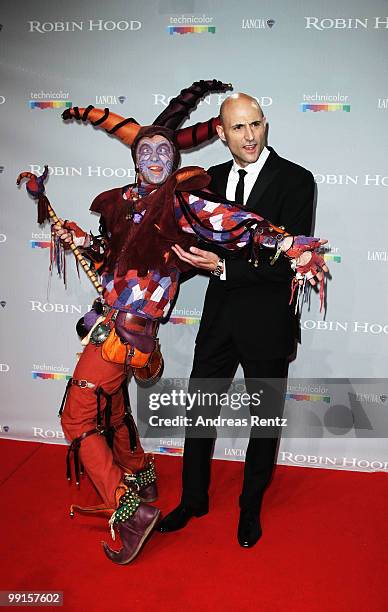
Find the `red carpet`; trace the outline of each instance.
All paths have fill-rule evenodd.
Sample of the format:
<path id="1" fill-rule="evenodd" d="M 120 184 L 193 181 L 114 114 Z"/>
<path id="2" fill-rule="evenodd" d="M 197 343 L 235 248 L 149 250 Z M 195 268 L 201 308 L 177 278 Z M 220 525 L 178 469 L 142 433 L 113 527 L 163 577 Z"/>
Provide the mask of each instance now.
<path id="1" fill-rule="evenodd" d="M 92 491 L 85 480 L 77 497 L 75 487 L 67 486 L 64 474 L 65 447 L 0 440 L 1 537 L 2 547 L 0 590 L 60 590 L 64 592 L 64 611 L 149 611 L 258 610 L 266 612 L 386 612 L 388 608 L 387 564 L 388 526 L 387 516 L 388 480 L 385 474 L 367 474 L 304 468 L 278 467 L 271 487 L 266 496 L 262 515 L 263 537 L 253 549 L 244 550 L 236 542 L 237 504 L 243 464 L 221 461 L 213 461 L 211 512 L 205 517 L 195 519 L 183 530 L 174 534 L 154 534 L 136 560 L 128 566 L 115 566 L 105 558 L 99 541 L 108 539 L 107 522 L 103 519 L 79 517 L 71 520 L 67 512 L 70 501 L 85 501 Z M 173 457 L 156 456 L 161 496 L 158 506 L 166 513 L 178 500 L 181 459 Z"/>

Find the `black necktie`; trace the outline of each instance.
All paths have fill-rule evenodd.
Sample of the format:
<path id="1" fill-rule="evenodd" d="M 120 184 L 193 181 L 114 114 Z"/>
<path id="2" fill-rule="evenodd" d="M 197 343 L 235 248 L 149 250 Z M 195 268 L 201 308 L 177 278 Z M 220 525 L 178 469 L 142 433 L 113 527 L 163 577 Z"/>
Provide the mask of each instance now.
<path id="1" fill-rule="evenodd" d="M 244 205 L 244 178 L 247 173 L 245 170 L 241 169 L 239 171 L 238 169 L 239 179 L 236 187 L 235 196 L 235 201 L 237 204 Z"/>

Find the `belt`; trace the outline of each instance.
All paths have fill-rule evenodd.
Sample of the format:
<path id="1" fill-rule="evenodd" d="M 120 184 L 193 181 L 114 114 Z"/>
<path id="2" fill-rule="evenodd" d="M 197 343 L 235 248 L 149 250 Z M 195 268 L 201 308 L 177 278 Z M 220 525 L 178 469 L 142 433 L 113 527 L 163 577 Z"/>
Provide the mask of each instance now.
<path id="1" fill-rule="evenodd" d="M 79 379 L 79 380 L 72 378 L 69 380 L 69 384 L 78 386 L 81 388 L 94 388 L 96 385 L 84 379 Z"/>
<path id="2" fill-rule="evenodd" d="M 138 315 L 135 315 L 131 313 L 125 313 L 125 317 L 123 317 L 122 323 L 126 326 L 132 324 L 138 325 L 144 328 L 146 328 L 149 323 L 150 319 L 145 318 L 147 317 L 142 317 Z"/>
<path id="3" fill-rule="evenodd" d="M 125 328 L 127 330 L 135 331 L 136 327 L 142 328 L 138 333 L 143 333 L 152 337 L 156 337 L 159 325 L 158 321 L 123 311 L 119 311 L 115 321 L 116 325 L 116 330 L 121 328 Z"/>
<path id="4" fill-rule="evenodd" d="M 158 321 L 135 315 L 121 311 L 116 318 L 115 325 L 116 332 L 122 341 L 133 346 L 144 353 L 152 353 L 156 346 L 156 341 L 159 323 Z"/>

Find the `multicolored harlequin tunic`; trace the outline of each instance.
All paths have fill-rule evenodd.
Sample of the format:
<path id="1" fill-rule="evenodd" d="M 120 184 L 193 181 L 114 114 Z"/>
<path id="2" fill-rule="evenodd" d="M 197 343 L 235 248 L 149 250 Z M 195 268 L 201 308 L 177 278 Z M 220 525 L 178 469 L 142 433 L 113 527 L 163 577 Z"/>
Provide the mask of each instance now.
<path id="1" fill-rule="evenodd" d="M 208 191 L 202 191 L 197 194 L 181 191 L 173 194 L 173 208 L 177 232 L 171 244 L 180 243 L 179 236 L 190 236 L 216 244 L 230 250 L 235 250 L 246 246 L 252 238 L 252 231 L 248 226 L 254 222 L 263 221 L 261 217 L 251 212 L 242 209 L 225 200 L 221 201 Z M 168 265 L 169 253 L 165 251 L 164 258 L 166 262 L 162 270 L 149 268 L 145 273 L 131 267 L 121 277 L 117 272 L 117 268 L 112 272 L 102 272 L 102 283 L 105 288 L 104 297 L 106 302 L 114 308 L 153 319 L 166 318 L 177 290 L 182 266 L 176 256 L 171 259 L 171 266 Z M 105 193 L 114 198 L 118 206 L 124 206 L 136 192 L 136 187 L 131 186 Z M 136 211 L 132 216 L 131 222 L 138 225 L 147 223 L 147 198 L 136 200 Z M 272 248 L 276 246 L 276 241 L 263 236 L 262 245 Z M 104 215 L 104 206 L 93 204 L 91 209 Z M 182 247 L 187 249 L 187 241 L 183 242 Z M 112 237 L 108 233 L 108 239 Z M 154 224 L 158 230 L 158 225 Z"/>

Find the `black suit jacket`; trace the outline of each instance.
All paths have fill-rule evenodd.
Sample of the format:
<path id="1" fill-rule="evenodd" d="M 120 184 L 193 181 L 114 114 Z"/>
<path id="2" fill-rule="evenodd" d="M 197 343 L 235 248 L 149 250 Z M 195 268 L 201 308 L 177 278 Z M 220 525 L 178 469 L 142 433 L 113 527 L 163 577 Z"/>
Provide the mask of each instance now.
<path id="1" fill-rule="evenodd" d="M 248 251 L 230 253 L 220 249 L 218 253 L 226 259 L 226 282 L 211 276 L 208 287 L 197 341 L 211 335 L 209 331 L 216 317 L 227 318 L 228 324 L 225 328 L 225 334 L 231 333 L 239 353 L 246 359 L 268 358 L 273 359 L 289 355 L 295 350 L 295 341 L 299 336 L 299 320 L 294 313 L 295 305 L 289 306 L 291 281 L 293 274 L 288 259 L 281 255 L 274 265 L 270 265 L 270 258 L 273 254 L 272 250 L 262 248 L 257 269 L 248 261 L 249 255 Z M 254 211 L 294 235 L 300 234 L 309 235 L 313 219 L 314 181 L 312 173 L 298 165 L 280 157 L 270 147 L 270 153 L 252 189 L 245 208 Z M 208 171 L 212 179 L 209 189 L 225 197 L 228 175 L 233 164 L 229 162 L 211 167 Z M 207 250 L 216 250 L 208 245 Z"/>

